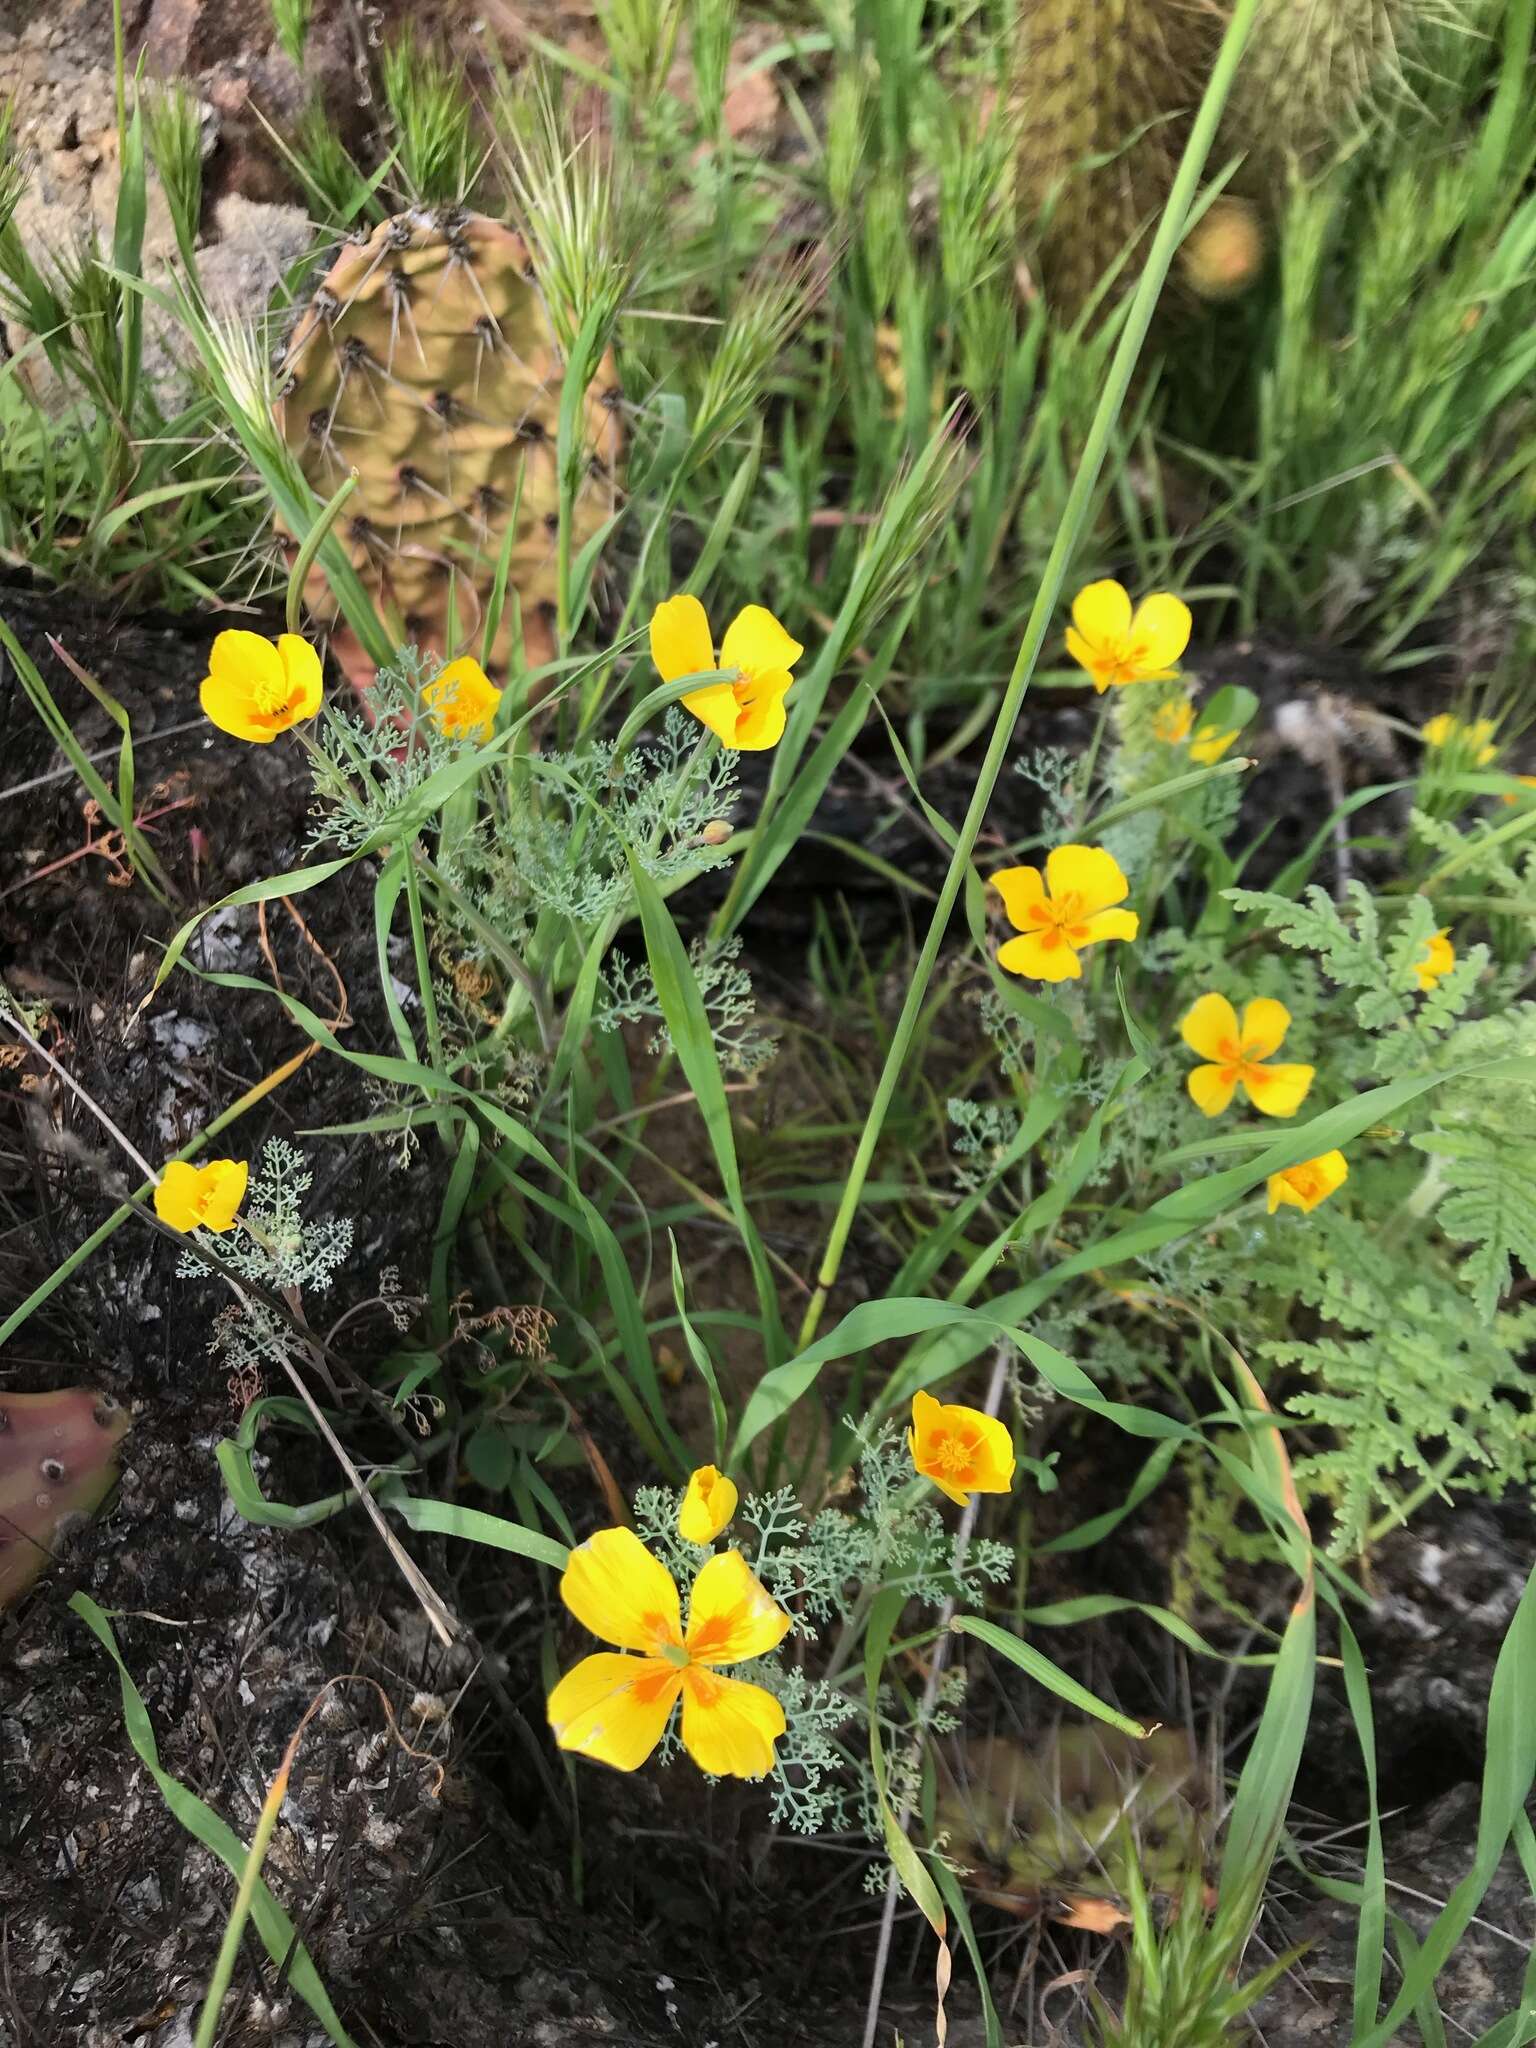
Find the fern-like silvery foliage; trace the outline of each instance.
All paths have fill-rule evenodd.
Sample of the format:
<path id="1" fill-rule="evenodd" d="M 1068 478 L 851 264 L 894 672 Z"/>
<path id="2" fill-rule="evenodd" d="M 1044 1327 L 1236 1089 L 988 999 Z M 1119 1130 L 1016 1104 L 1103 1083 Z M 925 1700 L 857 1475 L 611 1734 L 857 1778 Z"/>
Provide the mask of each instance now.
<path id="1" fill-rule="evenodd" d="M 1536 1276 L 1536 1005 L 1524 1004 L 1503 1016 L 1465 1025 L 1442 1049 L 1441 1062 L 1501 1061 L 1497 1067 L 1451 1080 L 1434 1093 L 1430 1130 L 1414 1135 L 1411 1142 L 1434 1162 L 1421 1203 L 1434 1199 L 1436 1219 L 1447 1236 L 1469 1246 L 1459 1272 L 1486 1320 L 1511 1285 L 1513 1261 Z"/>
<path id="2" fill-rule="evenodd" d="M 1261 1259 L 1250 1277 L 1286 1289 L 1318 1317 L 1322 1334 L 1307 1339 L 1268 1342 L 1259 1348 L 1271 1364 L 1299 1372 L 1303 1381 L 1284 1400 L 1287 1414 L 1325 1433 L 1317 1447 L 1297 1459 L 1296 1476 L 1304 1491 L 1329 1499 L 1335 1517 L 1329 1550 L 1340 1556 L 1363 1549 L 1375 1516 L 1396 1507 L 1407 1490 L 1419 1484 L 1497 1492 L 1527 1476 L 1536 1464 L 1536 1442 L 1521 1356 L 1536 1336 L 1536 1310 L 1500 1313 L 1481 1323 L 1471 1315 L 1455 1270 L 1406 1238 L 1400 1245 L 1385 1231 L 1369 1235 L 1348 1217 L 1324 1210 L 1311 1217 L 1305 1238 L 1291 1238 L 1287 1257 L 1268 1274 Z"/>

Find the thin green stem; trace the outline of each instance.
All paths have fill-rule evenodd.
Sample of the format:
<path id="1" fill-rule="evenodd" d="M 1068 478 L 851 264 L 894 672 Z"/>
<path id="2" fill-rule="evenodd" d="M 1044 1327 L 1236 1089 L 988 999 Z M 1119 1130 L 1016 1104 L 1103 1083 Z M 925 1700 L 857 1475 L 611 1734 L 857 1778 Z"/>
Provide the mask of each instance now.
<path id="1" fill-rule="evenodd" d="M 926 991 L 1012 737 L 1020 708 L 1077 547 L 1110 443 L 1160 293 L 1175 254 L 1259 0 L 1238 0 L 1188 140 L 1175 182 L 1126 317 L 1084 451 L 997 716 L 991 738 L 865 1121 L 843 1197 L 836 1213 L 798 1340 L 802 1349 L 814 1335 L 835 1281 L 894 1092 L 909 1052 Z"/>

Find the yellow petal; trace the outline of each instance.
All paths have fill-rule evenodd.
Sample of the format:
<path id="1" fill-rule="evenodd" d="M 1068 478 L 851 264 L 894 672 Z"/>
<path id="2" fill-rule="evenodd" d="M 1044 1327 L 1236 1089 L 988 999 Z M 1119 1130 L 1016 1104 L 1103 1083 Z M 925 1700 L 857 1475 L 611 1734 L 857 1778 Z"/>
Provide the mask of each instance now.
<path id="1" fill-rule="evenodd" d="M 1137 608 L 1130 626 L 1131 651 L 1137 668 L 1145 675 L 1170 668 L 1180 659 L 1188 644 L 1192 627 L 1192 614 L 1183 601 L 1168 593 L 1156 593 L 1145 599 Z"/>
<path id="2" fill-rule="evenodd" d="M 218 728 L 232 736 L 251 743 L 268 744 L 275 739 L 280 728 L 270 718 L 259 715 L 245 685 L 229 676 L 216 677 L 210 675 L 199 685 L 200 704 L 205 716 Z"/>
<path id="3" fill-rule="evenodd" d="M 1051 898 L 1058 902 L 1068 894 L 1077 895 L 1084 916 L 1121 902 L 1129 892 L 1128 882 L 1115 859 L 1103 848 L 1070 844 L 1052 849 L 1046 861 L 1046 881 Z"/>
<path id="4" fill-rule="evenodd" d="M 1011 1486 L 1016 1459 L 1010 1433 L 1000 1420 L 965 1404 L 940 1404 L 924 1391 L 914 1395 L 908 1443 L 915 1469 L 959 1505 L 966 1506 L 971 1492 L 1007 1492 Z"/>
<path id="5" fill-rule="evenodd" d="M 1342 1151 L 1334 1150 L 1269 1176 L 1267 1183 L 1268 1211 L 1272 1216 L 1281 1204 L 1294 1205 L 1309 1213 L 1336 1190 L 1348 1177 L 1347 1163 Z"/>
<path id="6" fill-rule="evenodd" d="M 735 668 L 750 676 L 791 669 L 804 649 L 765 607 L 750 604 L 741 610 L 726 630 L 720 653 L 720 667 L 727 669 Z"/>
<path id="7" fill-rule="evenodd" d="M 1442 748 L 1449 744 L 1459 723 L 1448 713 L 1440 713 L 1428 721 L 1420 728 L 1420 736 L 1429 747 Z"/>
<path id="8" fill-rule="evenodd" d="M 765 1654 L 777 1645 L 791 1626 L 791 1619 L 756 1578 L 739 1551 L 727 1551 L 711 1557 L 697 1576 L 692 1589 L 686 1643 L 692 1657 L 702 1664 L 729 1664 Z"/>
<path id="9" fill-rule="evenodd" d="M 1195 1067 L 1186 1078 L 1188 1091 L 1196 1106 L 1208 1117 L 1214 1117 L 1225 1111 L 1232 1101 L 1236 1084 L 1235 1077 L 1229 1067 L 1210 1064 Z"/>
<path id="10" fill-rule="evenodd" d="M 586 1657 L 559 1681 L 547 1701 L 547 1716 L 559 1747 L 630 1772 L 645 1762 L 659 1742 L 682 1683 L 682 1670 L 656 1660 L 603 1652 Z"/>
<path id="11" fill-rule="evenodd" d="M 323 673 L 319 654 L 302 636 L 286 633 L 278 637 L 277 650 L 283 669 L 291 723 L 303 722 L 318 713 L 323 698 Z"/>
<path id="12" fill-rule="evenodd" d="M 1261 1113 L 1271 1116 L 1290 1116 L 1298 1109 L 1309 1091 L 1315 1070 L 1311 1065 L 1297 1064 L 1249 1067 L 1243 1073 L 1243 1085 L 1249 1100 Z"/>
<path id="13" fill-rule="evenodd" d="M 646 1654 L 682 1643 L 678 1591 L 670 1573 L 631 1530 L 622 1527 L 602 1530 L 572 1551 L 559 1585 L 566 1606 L 587 1629 L 602 1640 Z"/>
<path id="14" fill-rule="evenodd" d="M 690 1476 L 679 1514 L 678 1531 L 685 1541 L 700 1545 L 709 1544 L 732 1519 L 738 1503 L 738 1490 L 735 1483 L 711 1465 L 695 1469 Z"/>
<path id="15" fill-rule="evenodd" d="M 989 880 L 1002 897 L 1006 913 L 1015 927 L 1021 930 L 1030 928 L 1028 915 L 1029 909 L 1043 900 L 1045 892 L 1043 878 L 1039 869 L 1032 866 L 1012 866 L 991 874 Z"/>
<path id="16" fill-rule="evenodd" d="M 680 700 L 686 710 L 696 717 L 727 746 L 734 748 L 740 744 L 737 736 L 741 710 L 731 684 L 718 684 L 685 694 Z"/>
<path id="17" fill-rule="evenodd" d="M 185 1233 L 201 1227 L 221 1234 L 231 1228 L 245 1193 L 248 1180 L 248 1162 L 227 1160 L 210 1161 L 200 1167 L 181 1160 L 168 1162 L 154 1191 L 153 1202 L 157 1216 L 172 1228 Z"/>
<path id="18" fill-rule="evenodd" d="M 700 601 L 691 595 L 681 595 L 666 600 L 655 609 L 650 624 L 650 643 L 653 660 L 665 683 L 691 674 L 709 672 L 716 667 L 713 643 L 706 613 Z"/>
<path id="19" fill-rule="evenodd" d="M 1237 738 L 1239 729 L 1235 728 L 1225 732 L 1206 732 L 1198 735 L 1191 741 L 1189 750 L 1191 759 L 1202 765 L 1211 765 L 1221 759 Z"/>
<path id="20" fill-rule="evenodd" d="M 1132 609 L 1130 597 L 1123 585 L 1113 579 L 1104 579 L 1087 585 L 1078 592 L 1072 603 L 1072 619 L 1077 632 L 1091 645 L 1103 647 L 1123 639 L 1132 626 Z"/>
<path id="21" fill-rule="evenodd" d="M 698 1767 L 713 1776 L 760 1778 L 772 1770 L 775 1740 L 786 1731 L 782 1704 L 762 1687 L 695 1666 L 684 1674 L 681 1736 L 684 1747 Z"/>
<path id="22" fill-rule="evenodd" d="M 1231 1004 L 1223 995 L 1211 993 L 1200 998 L 1184 1016 L 1179 1027 L 1185 1043 L 1204 1059 L 1220 1061 L 1230 1059 L 1239 1045 L 1239 1032 L 1237 1016 Z"/>
<path id="23" fill-rule="evenodd" d="M 1075 951 L 1062 937 L 1058 929 L 1053 928 L 1046 931 L 1021 934 L 1006 941 L 998 952 L 998 963 L 1007 971 L 1053 983 L 1081 977 L 1081 964 Z"/>
<path id="24" fill-rule="evenodd" d="M 221 1159 L 209 1162 L 203 1169 L 204 1188 L 201 1220 L 204 1227 L 217 1233 L 223 1233 L 232 1227 L 246 1192 L 249 1174 L 248 1162 Z"/>
<path id="25" fill-rule="evenodd" d="M 1456 958 L 1454 948 L 1449 939 L 1449 927 L 1443 928 L 1427 941 L 1425 953 L 1414 969 L 1421 992 L 1428 992 L 1454 967 Z"/>
<path id="26" fill-rule="evenodd" d="M 741 709 L 737 723 L 735 745 L 741 751 L 765 751 L 778 744 L 786 728 L 787 718 L 785 699 L 793 680 L 786 669 L 759 674 L 756 678 L 752 701 Z"/>
<path id="27" fill-rule="evenodd" d="M 422 700 L 437 727 L 448 737 L 489 738 L 502 694 L 491 682 L 478 661 L 466 655 L 448 663 L 422 691 Z"/>
<path id="28" fill-rule="evenodd" d="M 1290 1013 L 1283 1004 L 1273 999 L 1261 998 L 1250 1001 L 1245 1007 L 1241 1020 L 1240 1045 L 1245 1057 L 1256 1060 L 1268 1060 L 1284 1041 L 1291 1021 Z"/>
<path id="29" fill-rule="evenodd" d="M 1120 909 L 1110 909 L 1094 913 L 1086 922 L 1085 935 L 1073 938 L 1076 945 L 1104 942 L 1108 940 L 1135 940 L 1139 931 L 1139 917 L 1136 913 Z"/>
<path id="30" fill-rule="evenodd" d="M 282 697 L 286 686 L 285 665 L 277 647 L 263 636 L 241 628 L 221 631 L 215 638 L 209 657 L 210 677 L 236 684 L 248 695 L 261 686 L 274 698 Z"/>

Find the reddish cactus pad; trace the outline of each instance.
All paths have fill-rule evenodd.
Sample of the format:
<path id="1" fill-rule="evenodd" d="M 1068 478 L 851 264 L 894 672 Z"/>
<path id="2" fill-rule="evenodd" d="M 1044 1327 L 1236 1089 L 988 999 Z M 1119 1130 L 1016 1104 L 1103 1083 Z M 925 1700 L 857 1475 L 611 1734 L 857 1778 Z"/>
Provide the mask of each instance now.
<path id="1" fill-rule="evenodd" d="M 16 1601 L 51 1562 L 61 1524 L 78 1515 L 93 1513 L 108 1496 L 117 1478 L 116 1450 L 128 1428 L 128 1412 L 91 1388 L 77 1387 L 48 1393 L 16 1394 L 0 1388 L 0 1610 Z"/>

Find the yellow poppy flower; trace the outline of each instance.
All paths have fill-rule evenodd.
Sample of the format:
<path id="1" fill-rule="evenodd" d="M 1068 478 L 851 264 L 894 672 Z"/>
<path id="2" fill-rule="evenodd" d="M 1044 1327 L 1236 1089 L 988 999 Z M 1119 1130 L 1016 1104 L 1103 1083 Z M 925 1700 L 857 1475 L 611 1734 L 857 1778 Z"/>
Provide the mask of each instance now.
<path id="1" fill-rule="evenodd" d="M 1191 741 L 1189 750 L 1191 759 L 1203 765 L 1213 764 L 1222 757 L 1238 737 L 1238 728 L 1223 732 L 1207 732 L 1199 734 Z"/>
<path id="2" fill-rule="evenodd" d="M 1267 1182 L 1268 1210 L 1272 1216 L 1282 1204 L 1294 1205 L 1308 1213 L 1331 1195 L 1348 1177 L 1347 1163 L 1341 1150 L 1333 1150 L 1268 1176 Z"/>
<path id="3" fill-rule="evenodd" d="M 1449 927 L 1440 930 L 1427 941 L 1424 955 L 1414 966 L 1420 992 L 1429 992 L 1454 967 L 1456 958 L 1454 947 L 1448 937 Z"/>
<path id="4" fill-rule="evenodd" d="M 422 701 L 437 728 L 447 737 L 488 740 L 502 694 L 491 682 L 479 662 L 465 655 L 446 665 L 422 691 Z"/>
<path id="5" fill-rule="evenodd" d="M 711 1465 L 695 1469 L 689 1479 L 679 1513 L 678 1530 L 684 1540 L 697 1545 L 710 1545 L 732 1519 L 738 1503 L 738 1490 L 733 1481 Z"/>
<path id="6" fill-rule="evenodd" d="M 625 1527 L 600 1531 L 572 1552 L 560 1583 L 561 1598 L 584 1627 L 627 1654 L 599 1653 L 587 1657 L 561 1679 L 547 1700 L 548 1717 L 558 1745 L 625 1771 L 637 1769 L 657 1747 L 678 1697 L 682 1696 L 681 1742 L 695 1762 L 710 1775 L 757 1778 L 772 1769 L 774 1743 L 787 1726 L 781 1704 L 762 1686 L 720 1675 L 718 1667 L 765 1655 L 780 1642 L 792 1623 L 735 1550 L 712 1556 L 694 1580 L 686 1633 L 682 1627 L 678 1589 L 668 1569 Z"/>
<path id="7" fill-rule="evenodd" d="M 1227 1109 L 1239 1085 L 1251 1104 L 1266 1116 L 1290 1116 L 1296 1111 L 1308 1093 L 1316 1069 L 1306 1064 L 1266 1064 L 1284 1041 L 1291 1019 L 1284 1005 L 1270 998 L 1256 999 L 1245 1005 L 1241 1025 L 1229 1000 L 1215 992 L 1199 998 L 1179 1026 L 1185 1042 L 1211 1064 L 1198 1066 L 1188 1075 L 1188 1090 L 1196 1105 L 1209 1118 Z"/>
<path id="8" fill-rule="evenodd" d="M 1483 719 L 1464 722 L 1450 713 L 1441 713 L 1428 721 L 1421 729 L 1420 735 L 1428 747 L 1440 751 L 1454 750 L 1469 754 L 1475 766 L 1485 766 L 1495 759 L 1498 749 L 1494 741 L 1495 721 Z"/>
<path id="9" fill-rule="evenodd" d="M 1011 1489 L 1016 1456 L 1009 1432 L 1001 1421 L 966 1405 L 941 1403 L 927 1392 L 914 1394 L 908 1444 L 915 1469 L 963 1509 L 973 1492 L 1006 1493 Z"/>
<path id="10" fill-rule="evenodd" d="M 1066 634 L 1067 651 L 1090 676 L 1099 694 L 1113 685 L 1170 680 L 1191 636 L 1192 616 L 1186 604 L 1169 593 L 1154 593 L 1133 610 L 1130 596 L 1120 582 L 1107 578 L 1084 587 L 1072 602 L 1073 627 Z"/>
<path id="11" fill-rule="evenodd" d="M 1177 745 L 1183 742 L 1192 731 L 1195 717 L 1194 705 L 1187 697 L 1181 696 L 1160 707 L 1153 717 L 1152 728 L 1155 737 L 1166 744 Z"/>
<path id="12" fill-rule="evenodd" d="M 665 682 L 718 668 L 737 670 L 737 680 L 704 686 L 683 696 L 682 705 L 732 749 L 754 752 L 771 748 L 781 739 L 786 726 L 785 697 L 792 684 L 791 667 L 805 650 L 763 606 L 747 605 L 728 626 L 717 660 L 707 614 L 698 599 L 687 595 L 670 598 L 655 609 L 649 630 L 654 663 Z"/>
<path id="13" fill-rule="evenodd" d="M 173 1229 L 186 1233 L 200 1227 L 220 1234 L 231 1229 L 247 1188 L 249 1162 L 218 1158 L 199 1167 L 183 1161 L 168 1162 L 154 1191 L 153 1204 L 157 1216 Z"/>
<path id="14" fill-rule="evenodd" d="M 1005 942 L 998 954 L 999 965 L 1009 971 L 1051 982 L 1082 976 L 1078 949 L 1105 940 L 1133 940 L 1139 932 L 1137 913 L 1114 908 L 1129 892 L 1129 884 L 1113 857 L 1104 848 L 1069 845 L 1056 848 L 1047 857 L 1044 878 L 1034 866 L 1015 866 L 996 872 L 990 879 L 1002 896 L 1008 917 L 1020 935 Z"/>
<path id="15" fill-rule="evenodd" d="M 321 663 L 315 649 L 299 636 L 285 633 L 274 642 L 246 630 L 226 630 L 216 636 L 209 658 L 209 673 L 199 687 L 201 710 L 218 728 L 249 743 L 268 744 L 281 732 L 314 716 L 321 704 L 323 692 Z"/>

